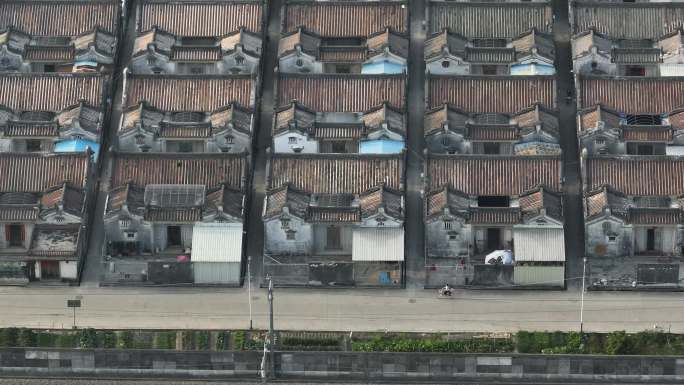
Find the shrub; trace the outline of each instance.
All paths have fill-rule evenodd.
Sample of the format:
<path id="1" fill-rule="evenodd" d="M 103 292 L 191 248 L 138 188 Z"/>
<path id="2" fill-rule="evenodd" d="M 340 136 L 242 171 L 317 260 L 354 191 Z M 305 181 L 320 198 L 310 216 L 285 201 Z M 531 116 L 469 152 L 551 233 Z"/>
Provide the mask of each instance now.
<path id="1" fill-rule="evenodd" d="M 208 350 L 209 346 L 209 343 L 210 335 L 208 331 L 199 331 L 197 332 L 196 333 L 196 346 L 198 350 Z"/>
<path id="2" fill-rule="evenodd" d="M 30 329 L 20 329 L 18 336 L 18 345 L 24 347 L 35 347 L 37 344 L 37 337 L 34 331 Z"/>
<path id="3" fill-rule="evenodd" d="M 57 342 L 58 336 L 55 334 L 48 332 L 38 332 L 36 338 L 37 344 L 35 344 L 39 347 L 55 347 Z"/>
<path id="4" fill-rule="evenodd" d="M 121 349 L 129 349 L 134 348 L 134 337 L 132 332 L 128 331 L 123 331 L 118 335 L 117 342 L 117 347 Z"/>
<path id="5" fill-rule="evenodd" d="M 228 347 L 229 337 L 230 339 L 230 333 L 226 331 L 221 331 L 223 332 L 219 332 L 216 340 L 216 344 L 215 349 L 218 351 L 226 350 Z"/>
<path id="6" fill-rule="evenodd" d="M 176 349 L 176 332 L 171 332 L 165 331 L 167 332 L 155 332 L 153 339 L 153 348 L 158 349 Z"/>
<path id="7" fill-rule="evenodd" d="M 100 340 L 103 348 L 115 348 L 116 346 L 116 335 L 114 332 L 110 331 L 107 331 L 103 332 L 99 332 L 100 336 L 99 336 L 98 340 Z"/>
<path id="8" fill-rule="evenodd" d="M 70 332 L 66 332 L 68 333 L 61 333 L 57 336 L 56 343 L 57 347 L 62 348 L 75 348 L 76 346 L 77 339 L 75 335 Z"/>
<path id="9" fill-rule="evenodd" d="M 246 339 L 245 332 L 243 331 L 237 331 L 233 333 L 233 349 L 238 350 L 245 350 L 245 345 Z"/>
<path id="10" fill-rule="evenodd" d="M 79 341 L 79 348 L 97 348 L 97 336 L 95 330 L 90 328 L 80 330 Z"/>
<path id="11" fill-rule="evenodd" d="M 605 350 L 606 354 L 614 355 L 633 354 L 634 347 L 633 346 L 629 336 L 628 337 L 624 331 L 617 332 L 613 332 L 608 334 L 606 338 L 606 344 Z"/>
<path id="12" fill-rule="evenodd" d="M 7 347 L 16 347 L 18 344 L 18 328 L 4 328 L 0 334 L 0 345 Z"/>

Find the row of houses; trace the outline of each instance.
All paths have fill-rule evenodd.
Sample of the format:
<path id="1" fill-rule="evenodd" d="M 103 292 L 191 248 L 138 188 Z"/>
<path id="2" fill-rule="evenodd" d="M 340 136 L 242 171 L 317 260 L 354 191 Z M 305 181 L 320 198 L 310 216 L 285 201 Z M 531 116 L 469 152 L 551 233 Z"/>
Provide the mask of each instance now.
<path id="1" fill-rule="evenodd" d="M 557 54 L 553 36 L 554 17 L 549 1 L 491 3 L 426 0 L 425 76 L 423 128 L 408 123 L 410 43 L 408 1 L 285 1 L 280 9 L 270 9 L 262 0 L 139 0 L 123 3 L 117 0 L 13 0 L 0 3 L 0 223 L 0 277 L 4 283 L 21 284 L 37 281 L 78 282 L 92 234 L 102 235 L 102 249 L 89 259 L 102 260 L 102 284 L 187 285 L 239 285 L 245 273 L 247 226 L 251 221 L 263 222 L 263 272 L 283 286 L 402 287 L 408 258 L 425 258 L 425 286 L 558 287 L 565 286 L 566 252 L 564 227 L 567 211 L 565 207 L 566 183 L 561 160 L 564 148 L 556 71 Z M 577 142 L 580 146 L 586 243 L 584 248 L 595 286 L 677 285 L 684 230 L 681 214 L 682 189 L 678 181 L 684 119 L 680 77 L 683 9 L 676 3 L 573 2 L 569 4 L 577 105 Z M 405 234 L 407 190 L 407 139 L 423 135 L 422 191 L 424 234 Z M 262 213 L 250 212 L 258 127 L 270 127 Z M 269 12 L 281 20 L 279 37 L 268 51 L 264 32 Z M 411 237 L 424 237 L 424 255 L 404 255 Z M 272 111 L 262 111 L 261 89 L 273 89 Z M 275 54 L 275 68 L 264 68 L 265 55 Z M 263 84 L 262 73 L 274 70 L 273 84 Z"/>
<path id="2" fill-rule="evenodd" d="M 684 8 L 681 3 L 643 3 L 625 4 L 576 1 L 571 4 L 572 52 L 577 93 L 577 135 L 580 150 L 584 206 L 586 264 L 591 276 L 590 282 L 594 288 L 678 287 L 684 281 L 680 271 L 684 241 L 680 201 L 684 188 L 680 183 L 683 150 L 681 136 L 682 125 L 681 110 L 684 105 L 681 74 L 684 67 L 682 31 L 684 24 Z"/>

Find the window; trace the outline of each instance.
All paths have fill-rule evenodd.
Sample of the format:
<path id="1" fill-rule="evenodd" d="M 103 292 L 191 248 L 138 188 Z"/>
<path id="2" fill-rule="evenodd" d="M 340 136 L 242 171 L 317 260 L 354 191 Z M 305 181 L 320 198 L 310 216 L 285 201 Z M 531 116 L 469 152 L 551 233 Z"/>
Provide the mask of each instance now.
<path id="1" fill-rule="evenodd" d="M 510 203 L 510 198 L 507 196 L 478 196 L 478 207 L 509 207 Z"/>
<path id="2" fill-rule="evenodd" d="M 295 240 L 296 238 L 296 232 L 292 230 L 288 230 L 287 232 L 286 230 L 286 239 L 289 240 Z"/>
<path id="3" fill-rule="evenodd" d="M 442 69 L 443 68 L 449 68 L 451 63 L 449 62 L 451 61 L 445 60 L 441 62 Z"/>
<path id="4" fill-rule="evenodd" d="M 189 69 L 190 74 L 198 75 L 199 74 L 203 74 L 205 73 L 205 69 L 204 67 L 199 65 L 194 65 L 196 66 L 191 66 Z"/>
<path id="5" fill-rule="evenodd" d="M 289 229 L 290 227 L 290 219 L 288 218 L 282 218 L 281 221 L 281 228 L 284 229 Z"/>
<path id="6" fill-rule="evenodd" d="M 606 138 L 596 138 L 595 141 L 594 140 L 596 146 L 604 146 L 606 144 L 605 139 Z"/>
<path id="7" fill-rule="evenodd" d="M 304 63 L 302 59 L 297 59 L 295 63 L 296 66 L 301 67 L 302 67 Z"/>
<path id="8" fill-rule="evenodd" d="M 598 63 L 594 61 L 591 62 L 591 67 L 592 69 L 596 69 L 598 67 Z"/>
<path id="9" fill-rule="evenodd" d="M 335 72 L 341 74 L 347 74 L 351 73 L 351 66 L 346 64 L 337 64 L 335 68 Z"/>
<path id="10" fill-rule="evenodd" d="M 376 220 L 377 226 L 384 226 L 385 224 L 386 218 L 382 217 L 377 217 Z"/>
<path id="11" fill-rule="evenodd" d="M 449 241 L 456 241 L 458 238 L 458 233 L 454 231 L 450 231 L 448 234 Z"/>
<path id="12" fill-rule="evenodd" d="M 30 140 L 26 140 L 26 152 L 40 152 L 41 150 L 41 142 L 42 141 L 38 140 L 28 139 Z"/>
<path id="13" fill-rule="evenodd" d="M 130 220 L 128 219 L 123 219 L 119 221 L 119 227 L 122 229 L 127 229 L 130 225 Z"/>
<path id="14" fill-rule="evenodd" d="M 44 67 L 44 72 L 49 73 L 57 72 L 56 71 L 56 66 L 53 64 L 45 64 Z"/>
<path id="15" fill-rule="evenodd" d="M 297 144 L 297 138 L 293 136 L 289 137 L 288 138 L 288 143 L 291 144 Z"/>
<path id="16" fill-rule="evenodd" d="M 136 238 L 136 233 L 134 232 L 126 232 L 126 239 L 129 240 L 135 240 Z"/>
<path id="17" fill-rule="evenodd" d="M 226 135 L 225 137 L 227 145 L 228 144 L 234 144 L 234 136 L 230 135 Z"/>
<path id="18" fill-rule="evenodd" d="M 482 74 L 485 75 L 496 75 L 497 73 L 497 66 L 493 65 L 482 65 Z"/>
<path id="19" fill-rule="evenodd" d="M 444 229 L 447 230 L 451 230 L 452 228 L 452 222 L 450 221 L 444 221 Z"/>
<path id="20" fill-rule="evenodd" d="M 245 60 L 246 59 L 242 56 L 239 56 L 239 55 L 235 57 L 235 61 L 237 65 L 243 65 Z"/>
<path id="21" fill-rule="evenodd" d="M 646 247 L 646 251 L 655 251 L 656 249 L 656 240 L 655 242 L 656 234 L 656 229 L 654 228 L 648 228 L 647 231 Z"/>
<path id="22" fill-rule="evenodd" d="M 617 238 L 617 236 L 615 235 L 609 235 L 608 238 L 608 242 L 611 243 L 615 243 Z"/>
<path id="23" fill-rule="evenodd" d="M 328 226 L 326 230 L 326 249 L 331 250 L 341 250 L 341 231 L 340 227 L 334 226 Z"/>
<path id="24" fill-rule="evenodd" d="M 334 153 L 346 153 L 346 147 L 345 142 L 337 141 L 333 142 L 331 142 L 331 152 Z"/>
<path id="25" fill-rule="evenodd" d="M 495 143 L 487 142 L 483 144 L 483 150 L 484 154 L 496 155 L 500 153 L 500 148 L 499 143 Z"/>
<path id="26" fill-rule="evenodd" d="M 178 152 L 187 153 L 192 153 L 193 151 L 193 143 L 191 142 L 179 142 L 178 145 Z"/>
<path id="27" fill-rule="evenodd" d="M 6 225 L 5 229 L 6 233 L 5 235 L 10 247 L 22 247 L 25 239 L 25 230 L 23 225 L 19 224 L 9 224 L 11 225 Z"/>
<path id="28" fill-rule="evenodd" d="M 638 77 L 641 76 L 645 76 L 645 67 L 641 66 L 627 66 L 625 70 L 625 76 L 634 76 Z"/>
<path id="29" fill-rule="evenodd" d="M 628 125 L 662 125 L 662 116 L 657 114 L 627 114 L 625 118 Z"/>

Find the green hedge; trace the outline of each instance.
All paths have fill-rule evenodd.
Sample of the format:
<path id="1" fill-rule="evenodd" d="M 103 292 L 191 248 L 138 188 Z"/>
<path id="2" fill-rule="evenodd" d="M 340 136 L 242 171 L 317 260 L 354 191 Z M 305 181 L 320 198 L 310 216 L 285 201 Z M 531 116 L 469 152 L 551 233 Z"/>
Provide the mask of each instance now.
<path id="1" fill-rule="evenodd" d="M 352 350 L 363 352 L 431 352 L 470 353 L 502 353 L 514 351 L 514 345 L 511 339 L 506 338 L 498 339 L 477 339 L 455 340 L 429 339 L 422 339 L 383 337 L 379 337 L 368 340 L 362 341 L 352 341 Z"/>
<path id="2" fill-rule="evenodd" d="M 518 352 L 523 353 L 572 354 L 634 355 L 684 355 L 684 335 L 680 335 L 658 332 L 643 332 L 632 334 L 628 334 L 622 331 L 605 334 L 590 333 L 581 335 L 575 332 L 566 333 L 528 332 L 518 332 L 516 336 L 516 347 Z"/>

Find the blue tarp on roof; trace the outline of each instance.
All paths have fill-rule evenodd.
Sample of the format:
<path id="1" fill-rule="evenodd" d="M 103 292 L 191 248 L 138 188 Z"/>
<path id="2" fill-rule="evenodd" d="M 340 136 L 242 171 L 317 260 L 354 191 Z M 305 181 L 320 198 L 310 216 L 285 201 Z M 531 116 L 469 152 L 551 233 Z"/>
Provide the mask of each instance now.
<path id="1" fill-rule="evenodd" d="M 385 60 L 380 62 L 363 64 L 362 67 L 362 74 L 402 74 L 406 69 L 405 65 L 400 64 Z"/>
<path id="2" fill-rule="evenodd" d="M 391 154 L 400 153 L 404 148 L 404 141 L 386 140 L 382 140 L 376 140 L 364 141 L 360 142 L 359 153 L 364 154 Z"/>
<path id="3" fill-rule="evenodd" d="M 88 147 L 93 153 L 93 160 L 96 160 L 98 155 L 99 149 L 99 144 L 95 142 L 79 139 L 74 140 L 67 140 L 61 141 L 56 143 L 54 147 L 54 152 L 62 152 L 60 153 L 68 152 L 84 152 Z"/>

